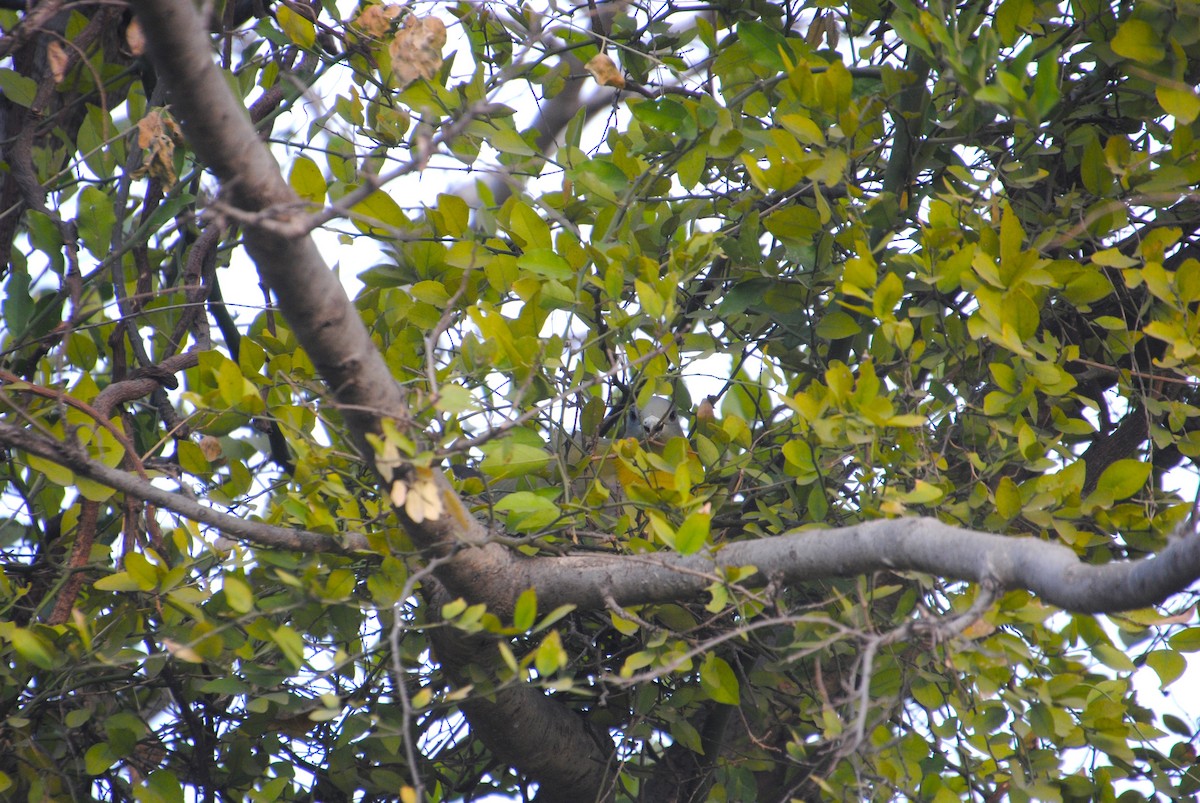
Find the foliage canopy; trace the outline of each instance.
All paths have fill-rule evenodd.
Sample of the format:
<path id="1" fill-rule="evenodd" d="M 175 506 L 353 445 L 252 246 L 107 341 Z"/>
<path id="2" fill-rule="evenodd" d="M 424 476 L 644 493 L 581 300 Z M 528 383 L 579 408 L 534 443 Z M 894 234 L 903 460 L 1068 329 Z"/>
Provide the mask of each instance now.
<path id="1" fill-rule="evenodd" d="M 41 3 L 0 12 L 0 71 L 2 299 L 0 521 L 0 792 L 16 800 L 449 800 L 537 791 L 540 800 L 1112 800 L 1122 792 L 1174 800 L 1197 794 L 1196 723 L 1140 706 L 1130 678 L 1139 670 L 1169 687 L 1200 643 L 1191 622 L 1200 558 L 1176 477 L 1200 456 L 1200 95 L 1200 2 L 898 2 L 482 4 L 215 3 L 206 26 L 187 2 Z M 620 417 L 655 394 L 672 398 L 690 437 L 657 444 L 620 437 Z M 310 245 L 309 230 L 358 291 L 348 303 Z M 265 290 L 253 296 L 249 253 Z"/>

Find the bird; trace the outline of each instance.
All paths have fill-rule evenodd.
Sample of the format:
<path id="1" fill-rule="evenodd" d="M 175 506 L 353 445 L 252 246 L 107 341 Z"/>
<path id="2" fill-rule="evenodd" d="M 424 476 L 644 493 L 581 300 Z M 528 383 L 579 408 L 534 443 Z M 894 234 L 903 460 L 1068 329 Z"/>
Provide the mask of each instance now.
<path id="1" fill-rule="evenodd" d="M 568 434 L 559 431 L 551 434 L 547 443 L 549 453 L 555 457 L 545 468 L 520 477 L 503 477 L 489 481 L 476 465 L 452 465 L 451 469 L 456 479 L 462 481 L 477 480 L 483 483 L 483 492 L 472 490 L 471 494 L 490 504 L 518 490 L 532 490 L 547 483 L 560 484 L 569 489 L 568 496 L 584 497 L 592 481 L 597 480 L 610 491 L 618 491 L 616 444 L 623 439 L 637 439 L 646 451 L 660 453 L 673 438 L 686 438 L 680 419 L 678 408 L 670 398 L 654 395 L 640 407 L 632 404 L 615 429 L 615 438 L 580 432 Z"/>
<path id="2" fill-rule="evenodd" d="M 631 405 L 627 415 L 625 429 L 625 437 L 633 437 L 656 446 L 663 446 L 670 440 L 677 437 L 681 438 L 685 437 L 679 418 L 678 410 L 673 400 L 657 395 L 652 397 L 640 408 Z"/>

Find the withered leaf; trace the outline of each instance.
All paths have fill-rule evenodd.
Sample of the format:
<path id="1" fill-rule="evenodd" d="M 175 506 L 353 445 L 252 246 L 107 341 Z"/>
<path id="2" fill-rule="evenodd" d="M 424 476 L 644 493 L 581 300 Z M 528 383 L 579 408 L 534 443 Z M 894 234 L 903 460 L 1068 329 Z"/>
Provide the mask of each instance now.
<path id="1" fill-rule="evenodd" d="M 611 86 L 622 90 L 626 85 L 624 77 L 612 59 L 606 54 L 600 53 L 590 59 L 584 66 L 600 86 Z"/>
<path id="2" fill-rule="evenodd" d="M 399 85 L 403 87 L 420 78 L 429 79 L 434 77 L 443 64 L 442 50 L 448 40 L 444 23 L 437 17 L 419 17 L 411 14 L 393 39 L 389 47 L 394 75 Z"/>

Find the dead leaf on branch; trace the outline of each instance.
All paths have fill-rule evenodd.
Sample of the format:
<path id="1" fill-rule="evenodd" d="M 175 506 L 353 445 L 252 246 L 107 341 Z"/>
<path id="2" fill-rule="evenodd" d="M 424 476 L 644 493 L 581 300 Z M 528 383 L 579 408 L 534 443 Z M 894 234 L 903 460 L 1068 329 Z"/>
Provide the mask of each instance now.
<path id="1" fill-rule="evenodd" d="M 146 41 L 144 33 L 138 20 L 134 18 L 127 27 L 125 33 L 125 41 L 130 55 L 136 57 L 141 56 L 145 53 L 146 45 Z"/>
<path id="2" fill-rule="evenodd" d="M 56 41 L 52 41 L 47 48 L 47 59 L 51 74 L 56 84 L 61 84 L 65 77 L 69 62 L 68 54 L 62 44 Z"/>
<path id="3" fill-rule="evenodd" d="M 137 122 L 138 138 L 138 145 L 143 151 L 143 164 L 133 173 L 133 178 L 140 179 L 148 175 L 161 181 L 166 189 L 171 188 L 177 181 L 174 165 L 174 147 L 184 144 L 184 137 L 177 123 L 160 109 L 153 109 Z"/>
<path id="4" fill-rule="evenodd" d="M 414 522 L 419 524 L 425 521 L 434 521 L 441 517 L 444 512 L 444 508 L 432 469 L 425 467 L 417 467 L 404 479 L 393 480 L 389 494 L 393 505 L 404 510 L 406 515 Z"/>
<path id="5" fill-rule="evenodd" d="M 374 5 L 365 9 L 354 21 L 354 26 L 364 33 L 373 38 L 381 40 L 391 35 L 394 27 L 394 21 L 402 13 L 403 7 L 396 5 Z"/>
<path id="6" fill-rule="evenodd" d="M 625 79 L 613 60 L 606 54 L 600 53 L 593 57 L 584 65 L 586 70 L 591 74 L 596 82 L 602 86 L 611 86 L 622 90 L 626 85 Z"/>
<path id="7" fill-rule="evenodd" d="M 437 17 L 419 17 L 411 15 L 405 19 L 404 25 L 396 34 L 389 47 L 394 74 L 400 87 L 404 87 L 420 78 L 432 79 L 443 65 L 442 50 L 448 40 L 444 23 Z"/>

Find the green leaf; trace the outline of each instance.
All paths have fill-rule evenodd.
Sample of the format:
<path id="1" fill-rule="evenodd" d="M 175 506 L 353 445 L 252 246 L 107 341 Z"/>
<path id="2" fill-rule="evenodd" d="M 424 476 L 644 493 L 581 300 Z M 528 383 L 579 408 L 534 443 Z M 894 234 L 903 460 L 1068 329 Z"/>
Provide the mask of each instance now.
<path id="1" fill-rule="evenodd" d="M 140 803 L 148 803 L 151 799 L 156 803 L 183 803 L 184 797 L 182 788 L 177 778 L 173 772 L 165 769 L 159 769 L 152 772 L 148 778 L 145 787 L 139 791 L 152 793 L 155 797 L 149 798 L 143 794 L 136 795 Z M 285 7 L 281 6 L 280 10 Z"/>
<path id="2" fill-rule="evenodd" d="M 1187 667 L 1187 661 L 1179 652 L 1172 650 L 1157 650 L 1147 653 L 1145 660 L 1146 665 L 1155 671 L 1160 680 L 1160 689 L 1165 689 L 1182 676 Z"/>
<path id="3" fill-rule="evenodd" d="M 1000 516 L 1007 520 L 1011 520 L 1021 513 L 1022 505 L 1020 492 L 1013 480 L 1008 477 L 1001 477 L 995 492 L 996 509 Z"/>
<path id="4" fill-rule="evenodd" d="M 693 554 L 701 549 L 708 541 L 711 523 L 711 514 L 697 512 L 689 515 L 676 531 L 674 547 L 682 555 Z"/>
<path id="5" fill-rule="evenodd" d="M 116 493 L 115 489 L 96 481 L 83 477 L 76 477 L 75 482 L 75 487 L 85 499 L 94 502 L 103 502 L 109 499 Z"/>
<path id="6" fill-rule="evenodd" d="M 537 275 L 563 282 L 571 281 L 576 275 L 567 260 L 549 248 L 534 248 L 527 251 L 517 259 L 517 265 L 520 269 L 528 271 Z"/>
<path id="7" fill-rule="evenodd" d="M 651 285 L 637 278 L 635 282 L 635 290 L 640 305 L 645 313 L 653 319 L 661 318 L 665 314 L 666 305 L 665 301 Z"/>
<path id="8" fill-rule="evenodd" d="M 575 610 L 576 606 L 573 604 L 565 604 L 557 607 L 543 618 L 534 629 L 534 632 L 538 632 L 549 627 Z"/>
<path id="9" fill-rule="evenodd" d="M 524 157 L 531 157 L 540 155 L 521 135 L 512 129 L 504 128 L 496 128 L 488 132 L 487 142 L 499 152 Z"/>
<path id="10" fill-rule="evenodd" d="M 141 591 L 150 591 L 156 588 L 163 572 L 162 567 L 150 561 L 146 556 L 139 552 L 130 552 L 125 557 L 125 570 L 138 584 Z"/>
<path id="11" fill-rule="evenodd" d="M 442 282 L 427 280 L 415 283 L 408 291 L 417 300 L 431 305 L 440 309 L 444 308 L 449 302 L 451 295 Z"/>
<path id="12" fill-rule="evenodd" d="M 1190 125 L 1200 114 L 1200 98 L 1194 90 L 1187 86 L 1171 87 L 1160 85 L 1155 88 L 1156 97 L 1163 110 L 1174 117 L 1180 125 Z"/>
<path id="13" fill-rule="evenodd" d="M 524 591 L 519 595 L 513 611 L 513 629 L 521 633 L 528 630 L 536 623 L 537 607 L 536 591 L 532 587 Z"/>
<path id="14" fill-rule="evenodd" d="M 700 677 L 702 689 L 709 698 L 719 703 L 735 706 L 739 704 L 740 697 L 739 684 L 735 674 L 727 662 L 713 653 L 707 653 L 700 667 Z"/>
<path id="15" fill-rule="evenodd" d="M 1093 654 L 1105 665 L 1119 672 L 1132 672 L 1137 668 L 1130 658 L 1124 652 L 1109 644 L 1099 643 L 1093 649 Z"/>
<path id="16" fill-rule="evenodd" d="M 294 159 L 288 179 L 289 184 L 292 188 L 302 199 L 317 204 L 324 204 L 327 190 L 327 182 L 321 170 L 313 160 L 301 154 Z"/>
<path id="17" fill-rule="evenodd" d="M 1113 51 L 1124 58 L 1130 59 L 1140 63 L 1150 65 L 1161 61 L 1165 54 L 1162 44 L 1163 39 L 1147 22 L 1136 19 L 1129 19 L 1121 24 L 1111 44 Z"/>
<path id="18" fill-rule="evenodd" d="M 549 677 L 556 673 L 567 664 L 567 655 L 562 645 L 558 631 L 554 630 L 549 632 L 536 650 L 534 664 L 540 676 Z"/>
<path id="19" fill-rule="evenodd" d="M 65 487 L 74 485 L 76 480 L 74 473 L 68 469 L 58 464 L 34 455 L 26 455 L 25 459 L 30 468 L 42 474 L 50 481 L 58 485 Z"/>
<path id="20" fill-rule="evenodd" d="M 547 223 L 528 205 L 519 201 L 514 201 L 509 210 L 509 219 L 507 227 L 511 234 L 518 239 L 518 243 L 526 252 L 536 249 L 552 250 L 553 246 L 550 229 Z"/>
<path id="21" fill-rule="evenodd" d="M 817 124 L 807 115 L 795 114 L 784 114 L 776 117 L 777 122 L 800 141 L 806 144 L 824 147 L 826 143 L 825 134 Z"/>
<path id="22" fill-rule="evenodd" d="M 1016 42 L 1018 30 L 1022 30 L 1032 23 L 1035 9 L 1033 0 L 1003 0 L 996 10 L 994 17 L 995 24 L 1001 43 L 1007 46 L 1011 46 Z"/>
<path id="23" fill-rule="evenodd" d="M 254 608 L 254 597 L 250 586 L 238 576 L 228 575 L 224 578 L 223 589 L 226 601 L 231 610 L 239 614 L 247 613 Z"/>
<path id="24" fill-rule="evenodd" d="M 1098 480 L 1096 488 L 1097 493 L 1102 493 L 1115 501 L 1127 498 L 1135 494 L 1144 487 L 1152 468 L 1150 464 L 1134 459 L 1123 459 L 1115 462 L 1106 469 Z"/>
<path id="25" fill-rule="evenodd" d="M 292 665 L 295 669 L 299 669 L 305 664 L 304 653 L 304 644 L 302 636 L 290 627 L 286 625 L 281 625 L 270 631 L 271 639 L 280 649 L 284 656 Z"/>
<path id="26" fill-rule="evenodd" d="M 1190 627 L 1173 634 L 1168 640 L 1171 648 L 1181 652 L 1195 652 L 1200 651 L 1200 627 Z"/>
<path id="27" fill-rule="evenodd" d="M 28 108 L 33 102 L 36 96 L 37 84 L 33 79 L 22 75 L 10 69 L 0 69 L 0 91 L 6 99 L 18 105 Z"/>
<path id="28" fill-rule="evenodd" d="M 754 61 L 776 72 L 783 70 L 785 66 L 781 51 L 786 49 L 786 41 L 780 32 L 761 23 L 753 22 L 743 22 L 738 24 L 737 31 L 739 38 L 744 45 Z"/>
<path id="29" fill-rule="evenodd" d="M 455 415 L 461 415 L 476 408 L 475 400 L 470 391 L 461 385 L 453 384 L 446 384 L 439 387 L 439 394 L 435 406 L 438 411 Z"/>
<path id="30" fill-rule="evenodd" d="M 544 449 L 519 442 L 512 438 L 505 438 L 484 447 L 485 457 L 480 465 L 480 469 L 489 476 L 496 479 L 504 479 L 524 476 L 541 470 L 552 460 L 551 455 Z"/>
<path id="31" fill-rule="evenodd" d="M 873 312 L 877 318 L 882 319 L 894 317 L 904 293 L 903 281 L 894 273 L 889 272 L 877 286 L 873 303 Z"/>
<path id="32" fill-rule="evenodd" d="M 393 230 L 407 228 L 409 221 L 400 207 L 392 197 L 382 190 L 376 190 L 365 199 L 354 206 L 351 211 L 355 225 L 363 232 L 375 236 L 387 236 L 389 232 L 375 224 L 380 224 Z"/>
<path id="33" fill-rule="evenodd" d="M 0 305 L 3 314 L 5 326 L 12 335 L 23 336 L 26 332 L 30 318 L 34 310 L 34 303 L 29 291 L 31 282 L 29 275 L 25 270 L 11 272 L 5 284 L 5 296 Z"/>
<path id="34" fill-rule="evenodd" d="M 440 215 L 442 223 L 448 234 L 453 237 L 460 237 L 468 231 L 470 219 L 470 207 L 461 197 L 451 194 L 439 194 L 437 200 L 437 211 Z"/>
<path id="35" fill-rule="evenodd" d="M 786 468 L 789 474 L 796 477 L 799 483 L 806 484 L 816 481 L 819 476 L 812 448 L 805 440 L 793 439 L 784 444 L 781 451 L 785 460 Z"/>
<path id="36" fill-rule="evenodd" d="M 315 27 L 312 21 L 294 11 L 285 4 L 281 4 L 275 11 L 275 16 L 282 29 L 291 41 L 305 49 L 312 48 L 316 40 L 316 34 Z"/>
<path id="37" fill-rule="evenodd" d="M 40 668 L 48 670 L 55 667 L 57 660 L 57 654 L 53 647 L 39 636 L 26 628 L 16 628 L 9 635 L 13 647 L 22 658 Z"/>
<path id="38" fill-rule="evenodd" d="M 143 590 L 141 584 L 127 572 L 122 571 L 99 578 L 92 584 L 95 589 L 103 591 L 130 592 Z"/>
<path id="39" fill-rule="evenodd" d="M 558 506 L 543 496 L 526 491 L 520 491 L 504 496 L 493 508 L 497 513 L 506 513 L 505 528 L 518 532 L 537 532 L 545 529 L 562 518 L 562 513 Z"/>
<path id="40" fill-rule="evenodd" d="M 211 465 L 199 445 L 189 440 L 181 439 L 176 442 L 176 455 L 180 468 L 184 471 L 195 476 L 205 477 L 211 473 Z"/>
<path id="41" fill-rule="evenodd" d="M 119 758 L 107 742 L 101 742 L 91 746 L 86 752 L 84 757 L 85 771 L 91 775 L 99 775 L 105 773 L 116 763 Z"/>
<path id="42" fill-rule="evenodd" d="M 113 200 L 108 194 L 97 188 L 89 186 L 83 189 L 79 197 L 80 211 L 78 226 L 79 233 L 90 252 L 100 260 L 109 256 L 112 231 L 116 223 Z"/>
<path id="43" fill-rule="evenodd" d="M 646 100 L 630 104 L 630 111 L 635 119 L 650 127 L 673 135 L 685 140 L 694 138 L 696 134 L 696 124 L 687 110 L 679 101 L 668 98 L 655 101 Z"/>
<path id="44" fill-rule="evenodd" d="M 832 340 L 838 340 L 856 335 L 862 331 L 861 327 L 852 316 L 839 310 L 834 310 L 825 314 L 818 323 L 815 329 L 816 334 L 820 337 Z"/>

